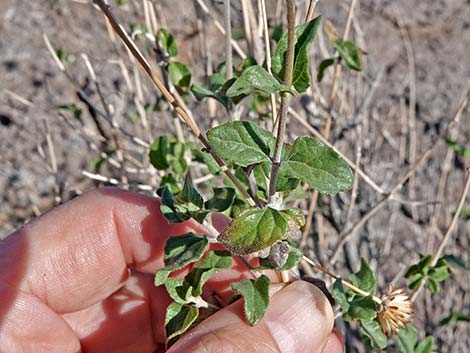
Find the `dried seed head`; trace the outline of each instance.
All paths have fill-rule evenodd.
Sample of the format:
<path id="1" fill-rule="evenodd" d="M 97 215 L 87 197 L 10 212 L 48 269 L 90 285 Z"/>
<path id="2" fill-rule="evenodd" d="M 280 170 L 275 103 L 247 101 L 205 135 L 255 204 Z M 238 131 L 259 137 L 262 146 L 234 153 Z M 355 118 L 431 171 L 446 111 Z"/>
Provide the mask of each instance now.
<path id="1" fill-rule="evenodd" d="M 377 317 L 382 330 L 387 336 L 390 336 L 398 334 L 398 330 L 402 328 L 412 320 L 413 314 L 413 307 L 408 295 L 403 289 L 398 289 L 386 294 L 381 298 L 382 302 L 379 307 Z"/>

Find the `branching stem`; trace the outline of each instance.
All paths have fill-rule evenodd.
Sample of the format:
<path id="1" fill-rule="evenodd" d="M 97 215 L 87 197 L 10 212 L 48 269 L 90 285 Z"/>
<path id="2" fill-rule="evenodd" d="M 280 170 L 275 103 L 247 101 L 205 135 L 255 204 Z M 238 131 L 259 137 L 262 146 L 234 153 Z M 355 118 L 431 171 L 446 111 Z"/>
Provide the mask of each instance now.
<path id="1" fill-rule="evenodd" d="M 272 167 L 269 188 L 269 202 L 273 202 L 273 196 L 276 191 L 276 185 L 280 164 L 283 144 L 286 131 L 289 103 L 290 105 L 290 95 L 287 93 L 281 93 L 281 99 L 280 114 L 279 118 L 274 155 L 272 162 Z M 295 9 L 294 0 L 287 0 L 288 37 L 286 57 L 284 82 L 286 86 L 291 87 L 292 85 L 292 80 L 294 61 L 295 39 Z"/>

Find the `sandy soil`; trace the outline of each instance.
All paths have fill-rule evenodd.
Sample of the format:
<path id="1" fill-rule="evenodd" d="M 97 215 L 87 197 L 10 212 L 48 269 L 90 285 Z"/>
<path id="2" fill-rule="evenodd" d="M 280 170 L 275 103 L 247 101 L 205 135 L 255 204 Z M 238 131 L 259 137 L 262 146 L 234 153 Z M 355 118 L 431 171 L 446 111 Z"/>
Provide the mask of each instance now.
<path id="1" fill-rule="evenodd" d="M 96 139 L 84 139 L 83 131 L 96 135 L 96 125 L 86 106 L 77 95 L 77 90 L 53 62 L 43 40 L 44 32 L 55 46 L 71 53 L 73 58 L 67 65 L 67 71 L 84 92 L 99 102 L 97 93 L 90 81 L 81 54 L 86 53 L 93 64 L 104 96 L 119 112 L 116 119 L 125 130 L 146 140 L 140 125 L 132 123 L 129 118 L 135 107 L 134 95 L 126 84 L 119 66 L 108 61 L 118 59 L 120 45 L 111 44 L 100 13 L 90 5 L 72 1 L 49 1 L 1 0 L 0 8 L 0 238 L 50 207 L 98 185 L 82 175 L 82 170 L 90 170 L 90 163 L 98 154 L 91 145 Z M 410 148 L 408 111 L 416 91 L 416 156 L 429 147 L 455 112 L 470 77 L 470 2 L 466 0 L 395 0 L 366 0 L 359 3 L 353 23 L 354 38 L 367 55 L 364 72 L 360 76 L 349 73 L 343 74 L 346 96 L 353 108 L 342 113 L 334 128 L 337 133 L 347 126 L 367 96 L 378 76 L 383 75 L 359 119 L 363 137 L 358 138 L 356 126 L 347 130 L 335 141 L 337 147 L 353 159 L 359 140 L 362 146 L 362 167 L 384 189 L 389 189 L 410 164 L 409 153 Z M 358 232 L 348 251 L 351 259 L 338 263 L 338 273 L 347 273 L 357 262 L 358 256 L 366 256 L 380 271 L 380 285 L 386 285 L 402 268 L 402 264 L 410 264 L 417 259 L 417 252 L 429 252 L 440 241 L 431 227 L 435 204 L 416 207 L 417 217 L 412 219 L 410 205 L 391 202 L 381 210 Z M 175 34 L 180 47 L 179 59 L 190 65 L 195 81 L 203 80 L 208 53 L 214 65 L 223 60 L 223 38 L 193 1 L 156 0 L 159 20 Z M 470 346 L 469 327 L 462 323 L 439 327 L 439 320 L 455 311 L 469 312 L 470 277 L 467 273 L 459 272 L 445 283 L 441 294 L 422 296 L 418 303 L 416 324 L 435 337 L 439 352 L 465 352 Z M 446 144 L 441 139 L 432 155 L 416 173 L 414 192 L 416 201 L 435 201 L 447 151 Z M 442 232 L 450 222 L 463 186 L 464 172 L 470 161 L 458 156 L 452 156 L 438 225 Z M 470 222 L 461 219 L 446 250 L 469 263 Z M 341 30 L 345 23 L 348 1 L 319 1 L 317 11 Z M 356 221 L 381 198 L 362 181 L 352 218 Z M 122 181 L 123 172 L 130 184 L 152 184 L 155 175 L 151 173 L 132 174 L 107 166 L 102 173 Z M 149 136 L 156 136 L 172 127 L 172 114 L 163 109 L 150 117 Z M 82 129 L 75 129 L 60 115 L 57 105 L 75 102 L 83 111 L 79 124 Z M 129 1 L 128 12 L 116 7 L 116 14 L 124 23 L 143 22 L 141 2 Z M 470 113 L 466 108 L 454 133 L 454 139 L 470 148 Z M 328 212 L 332 214 L 344 212 L 350 195 L 333 198 Z M 303 98 L 297 108 L 315 124 L 313 99 Z M 52 172 L 47 140 L 48 132 L 53 143 L 57 164 L 57 173 Z M 142 74 L 144 101 L 159 100 Z M 238 1 L 234 1 L 234 30 L 242 28 Z M 190 100 L 188 104 L 197 116 L 206 116 L 207 109 Z M 133 156 L 142 153 L 142 149 L 126 141 L 125 146 Z M 348 340 L 351 350 L 363 350 L 352 335 Z M 415 81 L 410 80 L 410 53 L 414 59 Z M 220 17 L 220 5 L 207 0 L 216 16 Z M 270 16 L 274 16 L 275 0 L 267 0 Z M 411 200 L 406 184 L 401 196 Z M 329 245 L 332 250 L 338 239 L 330 236 Z M 122 60 L 132 73 L 132 66 L 124 55 Z M 400 155 L 400 143 L 405 145 L 405 155 Z M 240 40 L 241 46 L 246 50 L 246 41 Z M 405 49 L 408 40 L 412 52 Z"/>

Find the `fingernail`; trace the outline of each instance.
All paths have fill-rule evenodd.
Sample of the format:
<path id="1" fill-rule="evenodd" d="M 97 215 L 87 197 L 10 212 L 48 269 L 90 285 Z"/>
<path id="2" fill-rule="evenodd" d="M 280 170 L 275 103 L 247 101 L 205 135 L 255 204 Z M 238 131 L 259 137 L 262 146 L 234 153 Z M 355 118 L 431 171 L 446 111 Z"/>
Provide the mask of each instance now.
<path id="1" fill-rule="evenodd" d="M 311 284 L 304 281 L 295 281 L 272 297 L 267 314 L 266 313 L 265 322 L 267 327 L 276 341 L 282 353 L 309 352 L 322 345 L 326 340 L 333 327 L 333 312 L 331 306 L 321 290 Z"/>

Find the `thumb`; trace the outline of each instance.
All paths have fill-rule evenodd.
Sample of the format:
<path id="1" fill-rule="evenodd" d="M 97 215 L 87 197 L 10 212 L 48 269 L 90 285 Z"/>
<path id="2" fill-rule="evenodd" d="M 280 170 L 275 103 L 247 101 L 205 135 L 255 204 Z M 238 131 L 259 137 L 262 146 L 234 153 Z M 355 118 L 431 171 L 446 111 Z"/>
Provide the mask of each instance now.
<path id="1" fill-rule="evenodd" d="M 316 352 L 324 345 L 333 327 L 333 312 L 327 299 L 321 291 L 313 285 L 304 281 L 296 281 L 275 294 L 271 299 L 268 310 L 264 318 L 256 325 L 251 327 L 244 321 L 243 312 L 243 302 L 240 300 L 221 310 L 198 325 L 188 334 L 183 337 L 168 351 L 172 353 L 195 352 L 214 353 L 223 351 L 237 353 L 257 352 L 302 353 Z"/>

